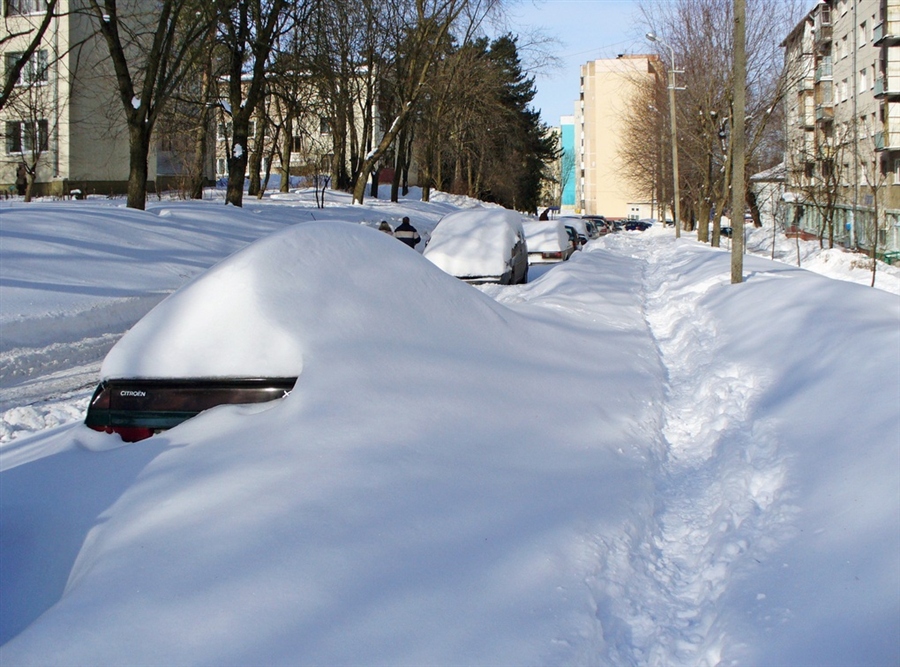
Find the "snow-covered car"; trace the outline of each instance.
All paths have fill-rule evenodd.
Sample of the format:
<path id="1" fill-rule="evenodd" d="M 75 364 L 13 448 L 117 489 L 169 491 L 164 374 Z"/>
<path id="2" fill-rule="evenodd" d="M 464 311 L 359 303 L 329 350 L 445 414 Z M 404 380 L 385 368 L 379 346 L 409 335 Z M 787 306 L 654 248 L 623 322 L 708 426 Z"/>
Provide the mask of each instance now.
<path id="1" fill-rule="evenodd" d="M 85 425 L 95 430 L 118 434 L 125 441 L 141 440 L 178 425 L 205 410 L 225 404 L 257 404 L 283 398 L 293 389 L 302 367 L 304 338 L 294 320 L 300 305 L 312 299 L 298 283 L 299 259 L 311 255 L 310 246 L 296 247 L 297 241 L 286 231 L 261 240 L 217 264 L 163 300 L 128 331 L 110 350 L 101 366 L 100 379 L 85 416 Z M 382 233 L 372 232 L 373 243 L 381 242 L 393 250 L 395 242 Z M 281 274 L 264 270 L 267 264 L 282 265 Z"/>
<path id="2" fill-rule="evenodd" d="M 501 208 L 485 208 L 480 207 L 456 212 L 442 218 L 433 231 L 430 240 L 423 253 L 426 258 L 447 273 L 472 284 L 492 283 L 507 284 L 518 284 L 527 282 L 528 264 L 527 247 L 522 216 L 516 212 Z"/>
<path id="3" fill-rule="evenodd" d="M 577 233 L 579 240 L 579 249 L 587 243 L 592 238 L 585 222 L 584 218 L 573 216 L 565 216 L 560 219 L 564 225 L 574 228 Z"/>
<path id="4" fill-rule="evenodd" d="M 575 249 L 564 225 L 558 219 L 542 221 L 528 221 L 524 223 L 524 227 L 528 251 L 528 259 L 530 264 L 553 263 L 567 260 L 571 256 Z"/>

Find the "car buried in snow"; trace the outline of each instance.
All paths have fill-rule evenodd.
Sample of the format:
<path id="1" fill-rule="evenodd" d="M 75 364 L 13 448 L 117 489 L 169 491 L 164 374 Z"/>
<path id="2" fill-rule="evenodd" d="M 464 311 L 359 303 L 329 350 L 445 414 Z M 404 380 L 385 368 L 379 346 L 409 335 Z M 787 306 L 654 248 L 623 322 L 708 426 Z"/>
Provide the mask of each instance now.
<path id="1" fill-rule="evenodd" d="M 528 221 L 524 223 L 528 252 L 528 260 L 530 265 L 539 264 L 554 263 L 568 260 L 575 250 L 574 244 L 565 227 L 559 219 L 547 220 Z"/>
<path id="2" fill-rule="evenodd" d="M 495 283 L 502 284 L 518 284 L 527 282 L 528 268 L 528 252 L 522 216 L 514 211 L 502 208 L 477 207 L 456 212 L 442 218 L 432 232 L 430 241 L 423 251 L 423 256 L 447 273 L 471 284 Z"/>
<path id="3" fill-rule="evenodd" d="M 288 395 L 296 383 L 297 377 L 279 378 L 127 378 L 102 380 L 93 394 L 85 418 L 85 425 L 94 430 L 118 434 L 125 442 L 135 442 L 174 427 L 208 409 L 225 404 L 253 404 L 271 401 Z"/>

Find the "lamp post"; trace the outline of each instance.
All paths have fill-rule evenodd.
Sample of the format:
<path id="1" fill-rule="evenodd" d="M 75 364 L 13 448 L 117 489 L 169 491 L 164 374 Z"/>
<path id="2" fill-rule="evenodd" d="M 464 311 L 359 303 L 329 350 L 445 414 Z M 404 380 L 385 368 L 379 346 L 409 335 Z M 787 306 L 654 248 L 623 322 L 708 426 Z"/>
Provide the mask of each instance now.
<path id="1" fill-rule="evenodd" d="M 652 32 L 648 32 L 645 37 L 652 42 L 657 42 L 668 49 L 670 53 L 670 67 L 668 71 L 668 83 L 669 99 L 671 144 L 673 167 L 673 184 L 674 200 L 673 212 L 676 237 L 680 239 L 680 197 L 677 140 L 675 98 L 675 76 L 678 72 L 675 68 L 675 62 L 674 49 L 668 44 L 659 38 Z"/>

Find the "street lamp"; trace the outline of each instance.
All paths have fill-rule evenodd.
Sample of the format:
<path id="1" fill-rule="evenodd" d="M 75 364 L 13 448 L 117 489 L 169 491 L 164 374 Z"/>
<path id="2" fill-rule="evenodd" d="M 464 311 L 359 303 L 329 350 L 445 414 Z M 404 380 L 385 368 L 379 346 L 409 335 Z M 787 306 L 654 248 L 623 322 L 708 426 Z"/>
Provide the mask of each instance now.
<path id="1" fill-rule="evenodd" d="M 659 38 L 652 32 L 647 32 L 646 37 L 649 41 L 658 43 L 670 50 L 670 67 L 668 71 L 668 81 L 670 121 L 671 144 L 673 167 L 674 211 L 674 220 L 676 236 L 680 238 L 680 196 L 676 124 L 675 93 L 675 75 L 680 72 L 675 69 L 675 62 L 674 49 L 668 44 Z"/>

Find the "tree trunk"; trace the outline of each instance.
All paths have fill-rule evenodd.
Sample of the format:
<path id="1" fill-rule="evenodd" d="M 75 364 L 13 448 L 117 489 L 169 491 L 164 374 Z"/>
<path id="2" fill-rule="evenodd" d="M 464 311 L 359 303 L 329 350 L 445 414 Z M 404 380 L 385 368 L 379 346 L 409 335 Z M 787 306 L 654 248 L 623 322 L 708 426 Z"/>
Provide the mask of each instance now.
<path id="1" fill-rule="evenodd" d="M 233 122 L 233 136 L 231 152 L 228 158 L 228 180 L 226 192 L 226 203 L 242 208 L 243 191 L 248 159 L 247 146 L 248 126 L 246 122 L 238 123 L 236 117 Z"/>
<path id="2" fill-rule="evenodd" d="M 33 192 L 36 175 L 36 166 L 33 168 L 26 169 L 26 188 L 24 197 L 24 201 L 27 203 L 31 202 L 33 197 Z"/>
<path id="3" fill-rule="evenodd" d="M 248 196 L 256 196 L 260 193 L 261 183 L 261 168 L 264 150 L 264 139 L 266 130 L 265 113 L 265 96 L 260 96 L 255 115 L 256 119 L 256 123 L 254 135 L 254 146 L 248 158 L 248 169 L 249 175 Z"/>
<path id="4" fill-rule="evenodd" d="M 284 124 L 285 130 L 284 145 L 283 143 L 280 174 L 281 182 L 279 188 L 280 192 L 285 193 L 289 192 L 290 186 L 290 165 L 292 157 L 293 147 L 293 118 L 289 112 Z"/>
<path id="5" fill-rule="evenodd" d="M 146 123 L 142 123 L 138 126 L 130 125 L 129 130 L 130 139 L 129 146 L 129 174 L 127 186 L 127 207 L 142 210 L 146 208 L 146 202 L 148 171 L 149 135 L 150 131 Z"/>
<path id="6" fill-rule="evenodd" d="M 190 192 L 189 196 L 193 199 L 202 199 L 203 195 L 204 175 L 207 156 L 208 130 L 209 124 L 209 108 L 205 106 L 201 112 L 199 122 L 194 134 L 194 147 L 191 174 Z"/>

